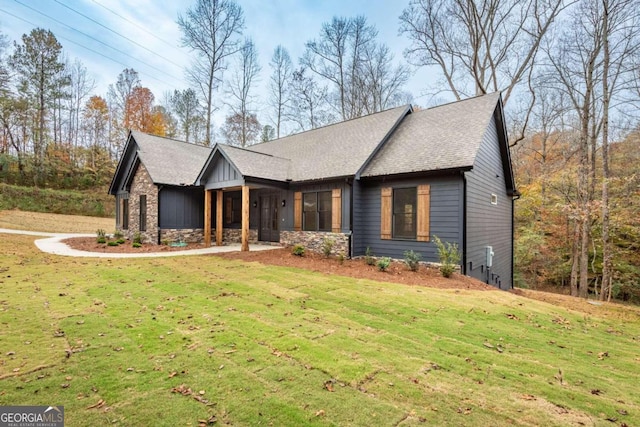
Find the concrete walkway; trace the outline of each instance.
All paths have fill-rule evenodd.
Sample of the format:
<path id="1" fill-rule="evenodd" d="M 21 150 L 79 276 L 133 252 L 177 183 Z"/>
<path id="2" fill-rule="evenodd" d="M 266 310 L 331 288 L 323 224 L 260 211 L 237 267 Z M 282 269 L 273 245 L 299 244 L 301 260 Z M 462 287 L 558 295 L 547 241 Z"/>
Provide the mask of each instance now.
<path id="1" fill-rule="evenodd" d="M 213 246 L 209 248 L 194 249 L 169 252 L 124 253 L 113 253 L 91 252 L 76 250 L 63 243 L 62 240 L 75 237 L 95 237 L 95 234 L 61 233 L 34 232 L 30 231 L 6 229 L 0 228 L 0 233 L 11 234 L 18 234 L 36 236 L 45 236 L 46 238 L 35 240 L 35 244 L 42 252 L 63 256 L 105 258 L 144 258 L 167 257 L 208 254 L 241 251 L 241 244 L 233 244 L 222 246 Z M 257 251 L 277 249 L 281 247 L 277 246 L 265 245 L 258 245 L 254 244 L 250 246 L 250 251 Z"/>

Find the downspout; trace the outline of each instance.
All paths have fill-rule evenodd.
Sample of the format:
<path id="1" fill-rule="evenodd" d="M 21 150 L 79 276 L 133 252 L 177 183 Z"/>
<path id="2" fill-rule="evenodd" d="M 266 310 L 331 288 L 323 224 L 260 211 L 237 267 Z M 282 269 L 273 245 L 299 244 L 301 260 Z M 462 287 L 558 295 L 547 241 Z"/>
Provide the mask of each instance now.
<path id="1" fill-rule="evenodd" d="M 466 174 L 463 170 L 461 173 L 463 184 L 463 198 L 462 233 L 463 250 L 462 253 L 462 274 L 467 275 L 467 249 L 468 251 L 467 242 L 467 185 Z"/>
<path id="2" fill-rule="evenodd" d="M 511 239 L 512 243 L 511 246 L 511 289 L 514 289 L 514 285 L 515 253 L 515 201 L 520 198 L 520 195 L 517 191 L 512 198 L 512 204 L 511 227 Z"/>
<path id="3" fill-rule="evenodd" d="M 350 231 L 348 249 L 349 249 L 348 258 L 352 258 L 353 252 L 353 215 L 354 185 L 353 180 L 345 179 L 346 184 L 350 186 L 349 209 L 349 229 Z"/>
<path id="4" fill-rule="evenodd" d="M 160 245 L 161 243 L 161 239 L 160 218 L 160 199 L 161 201 L 160 193 L 163 188 L 163 185 L 158 185 L 157 198 L 157 213 L 156 218 L 157 224 L 156 222 L 157 236 L 157 244 Z"/>

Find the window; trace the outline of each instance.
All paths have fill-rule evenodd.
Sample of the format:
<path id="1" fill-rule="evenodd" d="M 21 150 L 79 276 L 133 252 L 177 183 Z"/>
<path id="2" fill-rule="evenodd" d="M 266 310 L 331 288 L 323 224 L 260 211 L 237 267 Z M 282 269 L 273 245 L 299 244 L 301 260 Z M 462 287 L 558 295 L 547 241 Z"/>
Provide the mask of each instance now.
<path id="1" fill-rule="evenodd" d="M 417 192 L 415 187 L 411 188 L 401 188 L 393 190 L 393 238 L 412 239 L 416 239 L 416 224 L 417 202 Z"/>
<path id="2" fill-rule="evenodd" d="M 122 199 L 122 205 L 121 214 L 122 216 L 121 225 L 124 230 L 128 229 L 129 209 L 129 200 L 127 199 Z"/>
<path id="3" fill-rule="evenodd" d="M 225 197 L 224 212 L 225 224 L 240 224 L 242 220 L 242 201 L 240 192 L 234 192 L 229 195 Z"/>
<path id="4" fill-rule="evenodd" d="M 303 224 L 303 230 L 308 231 L 331 231 L 332 227 L 332 191 L 324 191 L 320 192 L 304 193 L 302 202 L 303 206 L 303 216 L 302 220 Z"/>
<path id="5" fill-rule="evenodd" d="M 139 215 L 140 213 L 139 224 L 139 231 L 144 232 L 142 231 L 146 231 L 147 207 L 147 202 L 146 195 L 140 195 L 139 202 L 140 206 L 140 210 Z"/>
<path id="6" fill-rule="evenodd" d="M 395 188 L 389 187 L 382 187 L 380 197 L 381 207 L 380 238 L 384 240 L 395 239 L 409 239 L 419 241 L 430 241 L 430 184 L 423 184 L 416 187 Z"/>

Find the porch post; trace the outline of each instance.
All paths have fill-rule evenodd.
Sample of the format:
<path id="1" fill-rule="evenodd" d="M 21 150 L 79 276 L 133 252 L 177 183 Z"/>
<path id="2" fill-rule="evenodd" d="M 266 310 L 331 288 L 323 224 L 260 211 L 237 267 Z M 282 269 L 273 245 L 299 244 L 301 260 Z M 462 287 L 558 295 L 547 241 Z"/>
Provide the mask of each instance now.
<path id="1" fill-rule="evenodd" d="M 211 246 L 211 190 L 205 190 L 205 195 L 204 202 L 205 206 L 204 211 L 204 242 L 206 247 Z"/>
<path id="2" fill-rule="evenodd" d="M 223 190 L 219 189 L 221 190 L 217 190 L 216 216 L 216 245 L 220 247 L 223 243 Z"/>
<path id="3" fill-rule="evenodd" d="M 249 230 L 249 206 L 250 202 L 249 195 L 249 187 L 245 184 L 242 188 L 242 213 L 241 236 L 241 243 L 242 241 L 241 251 L 249 251 L 249 244 L 248 240 Z"/>

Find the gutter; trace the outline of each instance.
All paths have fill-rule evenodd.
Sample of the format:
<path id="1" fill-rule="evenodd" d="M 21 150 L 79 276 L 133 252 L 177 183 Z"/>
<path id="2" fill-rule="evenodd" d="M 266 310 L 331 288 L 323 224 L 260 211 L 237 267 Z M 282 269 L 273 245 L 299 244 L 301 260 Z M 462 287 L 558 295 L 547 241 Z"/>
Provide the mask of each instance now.
<path id="1" fill-rule="evenodd" d="M 466 173 L 462 170 L 461 175 L 463 183 L 463 208 L 462 231 L 462 240 L 463 244 L 462 259 L 462 273 L 467 276 L 467 186 Z"/>

